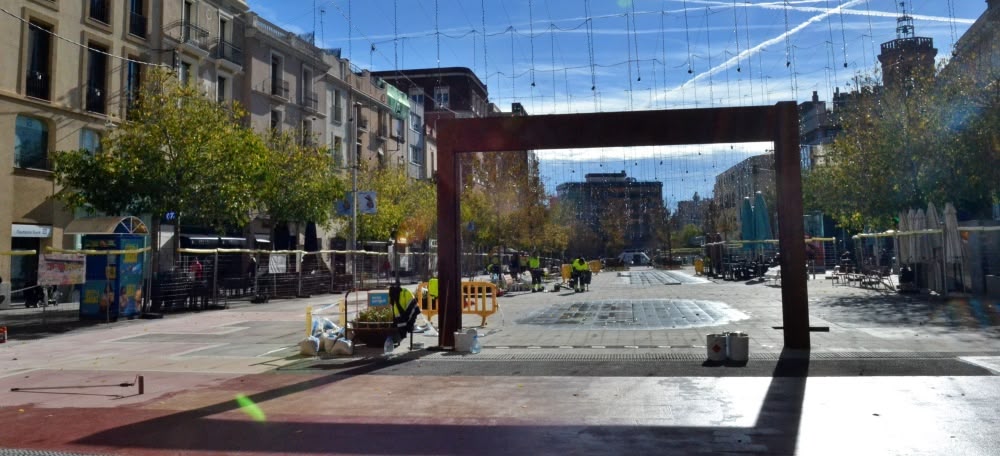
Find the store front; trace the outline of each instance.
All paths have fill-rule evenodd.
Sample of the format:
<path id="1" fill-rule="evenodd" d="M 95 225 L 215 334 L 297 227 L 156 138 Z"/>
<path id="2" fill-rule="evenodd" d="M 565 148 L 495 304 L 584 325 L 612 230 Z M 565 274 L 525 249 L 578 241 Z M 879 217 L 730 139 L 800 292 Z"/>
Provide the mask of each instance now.
<path id="1" fill-rule="evenodd" d="M 12 224 L 11 251 L 35 251 L 36 255 L 10 255 L 10 276 L 9 280 L 12 292 L 11 296 L 12 302 L 25 302 L 25 290 L 37 284 L 38 257 L 37 253 L 41 251 L 44 240 L 50 238 L 52 233 L 52 227 L 46 225 Z"/>

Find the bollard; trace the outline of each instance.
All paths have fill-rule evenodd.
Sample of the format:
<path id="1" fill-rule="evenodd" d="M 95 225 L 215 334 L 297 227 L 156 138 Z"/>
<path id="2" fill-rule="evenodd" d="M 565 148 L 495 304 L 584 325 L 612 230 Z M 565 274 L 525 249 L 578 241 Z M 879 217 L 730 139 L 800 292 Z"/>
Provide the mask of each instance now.
<path id="1" fill-rule="evenodd" d="M 140 375 L 140 376 L 137 377 L 138 390 L 138 394 L 140 395 L 144 394 L 144 377 Z"/>
<path id="2" fill-rule="evenodd" d="M 306 309 L 305 319 L 306 321 L 306 337 L 309 337 L 313 335 L 312 328 L 313 325 L 312 320 L 312 306 L 307 306 Z"/>

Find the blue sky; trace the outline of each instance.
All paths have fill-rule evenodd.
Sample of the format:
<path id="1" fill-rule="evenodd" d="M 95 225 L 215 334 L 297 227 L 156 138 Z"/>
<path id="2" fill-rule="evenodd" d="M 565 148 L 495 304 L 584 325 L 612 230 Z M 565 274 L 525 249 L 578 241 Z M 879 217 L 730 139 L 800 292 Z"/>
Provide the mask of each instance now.
<path id="1" fill-rule="evenodd" d="M 250 0 L 251 9 L 272 22 L 298 34 L 315 30 L 318 45 L 340 49 L 356 66 L 378 70 L 459 66 L 471 68 L 487 85 L 491 100 L 505 111 L 518 101 L 532 114 L 662 109 L 772 104 L 784 100 L 806 101 L 815 91 L 828 102 L 835 87 L 847 90 L 854 76 L 872 74 L 878 65 L 875 56 L 881 43 L 895 39 L 900 3 L 889 0 L 376 0 Z M 626 151 L 608 149 L 540 152 L 549 186 L 586 172 L 626 170 L 630 174 L 651 174 L 664 181 L 668 200 L 671 186 L 679 199 L 686 199 L 695 190 L 706 196 L 716 173 L 742 159 L 771 147 L 768 143 L 684 148 L 645 148 Z M 916 36 L 933 37 L 939 59 L 949 57 L 953 44 L 986 9 L 985 0 L 909 0 L 904 6 L 914 21 Z M 689 182 L 692 167 L 704 171 L 708 191 Z M 698 164 L 683 169 L 681 163 Z"/>

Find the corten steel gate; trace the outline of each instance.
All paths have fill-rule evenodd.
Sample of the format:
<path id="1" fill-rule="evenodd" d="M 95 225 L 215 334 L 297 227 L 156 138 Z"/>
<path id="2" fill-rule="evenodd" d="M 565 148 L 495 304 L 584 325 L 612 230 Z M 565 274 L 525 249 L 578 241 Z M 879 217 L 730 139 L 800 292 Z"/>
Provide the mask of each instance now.
<path id="1" fill-rule="evenodd" d="M 796 102 L 782 102 L 772 106 L 579 114 L 439 120 L 438 141 L 438 235 L 440 312 L 438 318 L 440 348 L 454 347 L 454 334 L 461 326 L 460 285 L 460 190 L 459 155 L 463 153 L 550 149 L 705 144 L 774 141 L 779 214 L 784 346 L 795 349 L 808 349 L 810 345 L 806 275 L 802 272 L 807 260 L 805 252 L 801 187 L 798 114 Z"/>

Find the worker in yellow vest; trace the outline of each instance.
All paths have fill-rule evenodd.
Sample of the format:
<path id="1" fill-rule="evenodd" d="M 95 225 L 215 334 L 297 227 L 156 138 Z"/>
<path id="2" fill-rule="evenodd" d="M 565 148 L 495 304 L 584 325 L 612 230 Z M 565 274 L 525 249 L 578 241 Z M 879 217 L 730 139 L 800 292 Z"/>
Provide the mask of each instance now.
<path id="1" fill-rule="evenodd" d="M 542 283 L 542 272 L 540 258 L 534 251 L 528 258 L 528 267 L 531 275 L 532 283 L 531 291 L 536 292 L 544 290 Z"/>
<path id="2" fill-rule="evenodd" d="M 572 263 L 572 269 L 571 280 L 574 291 L 579 292 L 585 291 L 589 282 L 591 270 L 589 264 L 584 260 L 582 256 L 578 256 Z"/>

